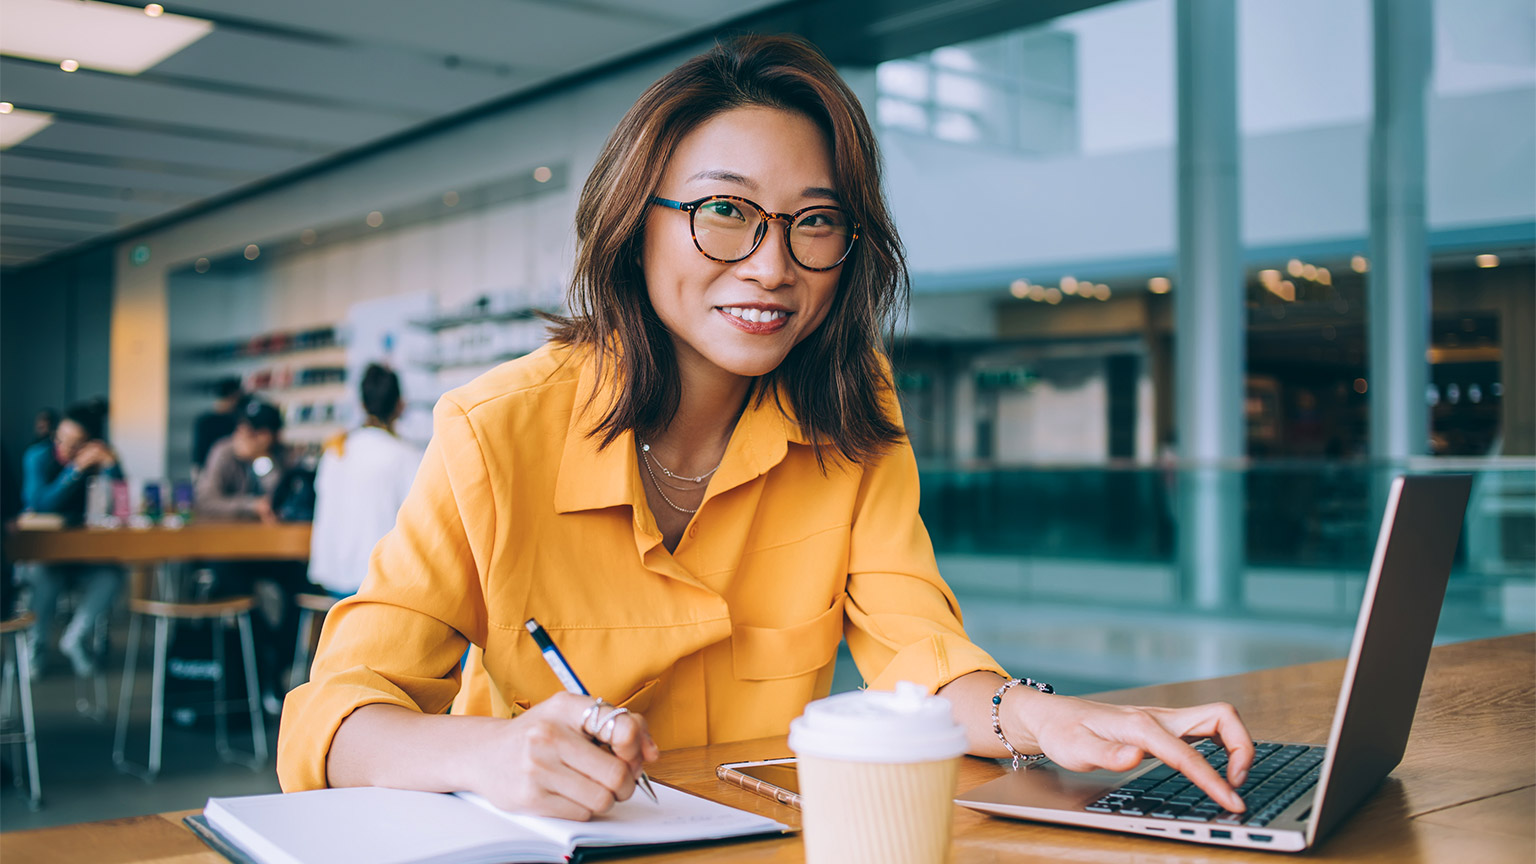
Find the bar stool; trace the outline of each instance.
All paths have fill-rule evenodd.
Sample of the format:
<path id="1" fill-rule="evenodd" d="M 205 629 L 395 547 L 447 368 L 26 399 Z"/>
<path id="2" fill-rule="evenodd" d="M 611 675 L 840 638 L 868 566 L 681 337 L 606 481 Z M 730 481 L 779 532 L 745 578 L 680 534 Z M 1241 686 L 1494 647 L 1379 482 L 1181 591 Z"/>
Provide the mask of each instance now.
<path id="1" fill-rule="evenodd" d="M 312 660 L 312 645 L 314 638 L 311 633 L 316 616 L 323 618 L 339 599 L 329 595 L 313 594 L 297 594 L 294 599 L 300 611 L 297 626 L 297 632 L 293 665 L 290 670 L 289 681 L 289 690 L 294 689 L 307 681 Z"/>
<path id="2" fill-rule="evenodd" d="M 38 765 L 35 720 L 32 699 L 30 658 L 25 643 L 25 635 L 35 620 L 33 612 L 24 612 L 14 617 L 0 621 L 0 643 L 7 637 L 11 637 L 13 658 L 4 665 L 0 713 L 0 722 L 9 723 L 11 712 L 11 684 L 14 679 L 18 685 L 22 732 L 0 732 L 0 744 L 12 744 L 14 754 L 17 745 L 24 745 L 27 759 L 27 769 L 30 786 L 29 807 L 36 811 L 41 805 L 40 777 Z M 22 786 L 19 770 L 16 777 L 16 786 Z"/>
<path id="3" fill-rule="evenodd" d="M 264 719 L 261 707 L 251 620 L 255 599 L 248 595 L 213 601 L 178 603 L 138 599 L 129 600 L 130 624 L 124 674 L 119 703 L 113 758 L 118 769 L 152 782 L 160 771 L 165 713 L 164 696 L 171 621 L 208 620 L 212 622 L 214 660 L 220 671 L 214 682 L 214 714 L 217 752 L 224 761 L 247 766 L 256 771 L 264 767 L 268 755 Z M 148 765 L 142 766 L 128 762 L 125 756 L 126 738 L 140 644 L 141 621 L 145 616 L 154 619 L 155 633 L 151 704 L 151 724 Z M 226 666 L 224 641 L 226 621 L 235 618 L 240 634 L 247 692 L 246 705 L 251 719 L 253 750 L 249 756 L 229 748 L 226 712 L 233 703 L 225 699 Z"/>

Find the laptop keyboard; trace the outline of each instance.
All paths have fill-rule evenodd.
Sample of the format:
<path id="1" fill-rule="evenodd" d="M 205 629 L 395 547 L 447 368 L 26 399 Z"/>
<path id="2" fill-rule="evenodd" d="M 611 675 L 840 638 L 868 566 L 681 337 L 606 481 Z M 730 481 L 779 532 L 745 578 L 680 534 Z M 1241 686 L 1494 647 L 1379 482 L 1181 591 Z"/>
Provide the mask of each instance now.
<path id="1" fill-rule="evenodd" d="M 1245 781 L 1237 790 L 1248 807 L 1244 813 L 1229 813 L 1169 765 L 1159 765 L 1089 804 L 1085 809 L 1091 812 L 1226 825 L 1266 826 L 1286 808 L 1315 788 L 1326 751 L 1325 747 L 1257 742 L 1254 765 Z M 1220 746 L 1208 739 L 1192 745 L 1218 773 L 1225 773 L 1227 754 Z"/>

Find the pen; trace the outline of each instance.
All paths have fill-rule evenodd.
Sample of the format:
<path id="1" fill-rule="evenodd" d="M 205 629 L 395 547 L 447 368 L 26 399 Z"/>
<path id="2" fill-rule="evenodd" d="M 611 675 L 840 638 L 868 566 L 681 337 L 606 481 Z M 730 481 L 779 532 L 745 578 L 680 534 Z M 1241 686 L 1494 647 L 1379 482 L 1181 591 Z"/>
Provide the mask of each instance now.
<path id="1" fill-rule="evenodd" d="M 590 695 L 548 634 L 535 619 L 531 618 L 525 622 L 525 626 L 532 636 L 540 650 L 543 658 L 568 692 L 586 696 Z M 646 774 L 642 769 L 636 784 L 654 802 L 660 802 Z"/>

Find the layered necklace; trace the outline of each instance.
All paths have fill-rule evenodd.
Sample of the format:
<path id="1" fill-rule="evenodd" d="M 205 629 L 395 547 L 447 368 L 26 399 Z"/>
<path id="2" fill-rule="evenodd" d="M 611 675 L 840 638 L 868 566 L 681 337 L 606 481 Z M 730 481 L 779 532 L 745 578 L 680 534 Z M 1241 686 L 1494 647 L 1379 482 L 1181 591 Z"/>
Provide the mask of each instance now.
<path id="1" fill-rule="evenodd" d="M 688 509 L 674 502 L 666 493 L 663 487 L 682 492 L 693 492 L 700 491 L 702 487 L 719 468 L 723 460 L 710 470 L 700 475 L 693 477 L 678 474 L 663 466 L 653 453 L 650 444 L 643 442 L 639 442 L 641 461 L 656 490 L 664 502 L 674 510 L 688 514 L 695 514 L 699 508 Z M 658 469 L 663 476 L 677 483 L 669 483 L 659 478 L 655 472 Z"/>

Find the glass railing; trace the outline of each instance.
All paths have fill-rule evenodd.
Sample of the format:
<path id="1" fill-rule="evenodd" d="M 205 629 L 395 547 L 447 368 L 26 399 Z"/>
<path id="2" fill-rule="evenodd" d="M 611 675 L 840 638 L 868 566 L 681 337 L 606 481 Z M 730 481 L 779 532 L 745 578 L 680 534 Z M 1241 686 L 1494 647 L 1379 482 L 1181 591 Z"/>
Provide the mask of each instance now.
<path id="1" fill-rule="evenodd" d="M 1231 493 L 1219 503 L 1230 531 L 1241 533 L 1236 565 L 1221 574 L 1218 604 L 1194 590 L 1180 555 L 1181 484 L 1191 483 L 1199 472 L 1168 466 L 1130 465 L 922 468 L 922 512 L 944 575 L 960 600 L 971 636 L 1007 666 L 1050 672 L 1089 689 L 1207 676 L 1346 654 L 1376 541 L 1390 477 L 1393 472 L 1365 462 L 1253 462 L 1223 473 Z M 1406 470 L 1417 473 L 1471 472 L 1475 479 L 1436 639 L 1443 642 L 1536 630 L 1536 460 L 1505 458 L 1490 460 L 1415 459 Z"/>

